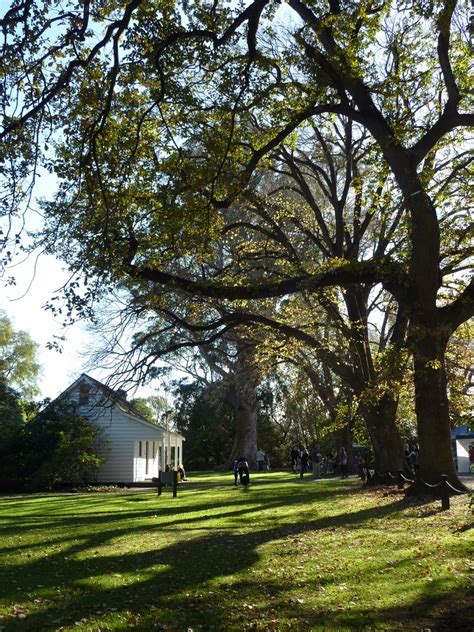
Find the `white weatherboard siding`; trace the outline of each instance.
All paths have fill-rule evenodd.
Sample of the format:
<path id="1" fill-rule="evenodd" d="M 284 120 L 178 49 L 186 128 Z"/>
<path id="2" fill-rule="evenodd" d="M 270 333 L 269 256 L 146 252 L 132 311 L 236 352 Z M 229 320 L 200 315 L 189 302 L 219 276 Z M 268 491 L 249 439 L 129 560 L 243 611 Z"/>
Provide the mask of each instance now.
<path id="1" fill-rule="evenodd" d="M 158 468 L 154 466 L 151 454 L 153 442 L 161 444 L 163 440 L 163 433 L 161 429 L 140 423 L 114 405 L 101 410 L 95 409 L 92 414 L 87 415 L 92 422 L 100 427 L 103 446 L 101 451 L 106 459 L 106 461 L 100 470 L 98 478 L 99 482 L 136 482 L 158 476 Z M 146 442 L 148 442 L 149 457 L 148 464 L 149 475 L 146 474 Z M 139 456 L 139 442 L 142 442 L 142 457 Z"/>
<path id="2" fill-rule="evenodd" d="M 142 482 L 158 476 L 160 465 L 163 470 L 168 462 L 174 470 L 181 463 L 182 454 L 183 437 L 177 433 L 168 431 L 147 421 L 134 411 L 121 392 L 116 393 L 83 373 L 62 395 L 78 405 L 78 413 L 100 428 L 100 453 L 105 458 L 105 462 L 98 472 L 97 481 L 104 483 L 121 483 Z M 173 463 L 170 462 L 170 453 L 166 464 L 164 459 L 165 449 L 170 446 L 175 446 Z"/>
<path id="3" fill-rule="evenodd" d="M 458 472 L 461 474 L 466 474 L 470 473 L 469 446 L 474 442 L 474 438 L 457 438 L 456 441 L 456 447 L 458 467 Z"/>
<path id="4" fill-rule="evenodd" d="M 159 449 L 163 441 L 153 440 L 134 441 L 134 462 L 133 466 L 134 472 L 133 482 L 149 480 L 154 477 L 158 477 L 159 469 Z"/>

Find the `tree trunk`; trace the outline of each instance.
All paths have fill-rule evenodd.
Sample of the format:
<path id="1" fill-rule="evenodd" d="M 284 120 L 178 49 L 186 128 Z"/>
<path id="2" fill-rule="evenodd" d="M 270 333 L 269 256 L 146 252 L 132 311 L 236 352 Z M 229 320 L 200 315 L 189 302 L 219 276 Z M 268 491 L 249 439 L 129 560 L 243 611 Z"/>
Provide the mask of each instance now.
<path id="1" fill-rule="evenodd" d="M 445 352 L 449 334 L 441 326 L 440 312 L 437 306 L 438 290 L 440 283 L 439 258 L 440 254 L 440 239 L 438 219 L 432 201 L 425 192 L 416 172 L 407 160 L 403 160 L 401 165 L 396 164 L 394 170 L 402 190 L 411 215 L 412 239 L 412 250 L 410 266 L 411 288 L 409 341 L 414 358 L 415 403 L 420 453 L 420 476 L 426 482 L 434 484 L 440 483 L 442 474 L 446 474 L 450 482 L 459 488 L 464 488 L 460 482 L 455 471 L 451 446 L 449 408 L 445 367 Z"/>
<path id="2" fill-rule="evenodd" d="M 366 404 L 361 407 L 361 412 L 364 418 L 374 451 L 375 467 L 376 479 L 385 480 L 388 471 L 395 476 L 400 469 L 405 475 L 409 475 L 409 471 L 405 456 L 404 447 L 396 423 L 397 402 L 390 395 L 386 394 L 376 404 Z"/>
<path id="3" fill-rule="evenodd" d="M 255 464 L 255 457 L 257 450 L 257 402 L 255 396 L 254 401 L 245 400 L 241 399 L 235 409 L 235 435 L 232 450 L 226 465 L 228 468 L 237 459 L 241 457 L 245 457 L 252 468 Z"/>
<path id="4" fill-rule="evenodd" d="M 459 480 L 455 470 L 452 451 L 449 412 L 449 403 L 447 393 L 447 381 L 445 369 L 445 351 L 446 343 L 440 337 L 436 337 L 436 329 L 418 327 L 417 336 L 412 342 L 414 355 L 415 407 L 417 416 L 420 466 L 419 472 L 422 480 L 433 485 L 439 483 L 443 474 L 447 475 L 450 482 L 459 489 L 465 489 Z"/>
<path id="5" fill-rule="evenodd" d="M 386 473 L 391 472 L 394 476 L 399 469 L 408 474 L 408 470 L 402 441 L 396 423 L 396 418 L 398 403 L 390 393 L 385 393 L 373 403 L 363 403 L 360 407 L 373 448 L 375 463 L 376 478 L 385 480 Z M 355 285 L 347 289 L 344 297 L 353 333 L 352 352 L 355 379 L 353 385 L 354 390 L 365 401 L 371 397 L 371 391 L 375 392 L 374 386 L 383 378 L 375 371 L 371 350 L 368 329 L 368 313 L 367 304 L 370 288 Z"/>
<path id="6" fill-rule="evenodd" d="M 257 390 L 260 380 L 259 370 L 255 362 L 255 346 L 242 344 L 239 347 L 234 376 L 234 389 L 235 399 L 234 403 L 235 425 L 235 432 L 233 446 L 229 457 L 225 465 L 228 469 L 236 459 L 244 456 L 252 468 L 255 464 L 255 460 L 257 449 L 257 427 L 258 409 Z"/>

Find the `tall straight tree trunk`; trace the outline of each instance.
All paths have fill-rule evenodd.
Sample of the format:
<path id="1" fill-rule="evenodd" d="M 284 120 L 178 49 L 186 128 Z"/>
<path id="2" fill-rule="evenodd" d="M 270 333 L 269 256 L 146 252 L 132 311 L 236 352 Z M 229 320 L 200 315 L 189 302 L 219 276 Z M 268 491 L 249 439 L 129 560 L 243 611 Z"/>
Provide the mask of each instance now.
<path id="1" fill-rule="evenodd" d="M 257 449 L 257 430 L 258 408 L 257 389 L 260 382 L 259 370 L 255 361 L 255 346 L 241 341 L 238 345 L 237 359 L 234 376 L 234 396 L 235 432 L 233 446 L 226 465 L 227 468 L 237 459 L 243 456 L 248 460 L 250 466 L 254 466 Z"/>
<path id="2" fill-rule="evenodd" d="M 455 486 L 463 488 L 455 472 L 450 435 L 449 405 L 445 367 L 445 353 L 448 336 L 442 325 L 437 301 L 440 278 L 439 264 L 440 248 L 439 226 L 435 208 L 430 198 L 424 191 L 415 169 L 405 161 L 401 166 L 396 164 L 394 169 L 411 215 L 412 239 L 412 248 L 410 268 L 411 283 L 410 292 L 410 325 L 409 340 L 414 359 L 415 405 L 420 453 L 420 477 L 430 484 L 439 483 L 444 473 Z"/>
<path id="3" fill-rule="evenodd" d="M 420 475 L 422 479 L 431 484 L 439 483 L 443 474 L 447 475 L 451 483 L 460 488 L 464 489 L 457 476 L 454 465 L 452 450 L 449 413 L 449 402 L 447 392 L 447 381 L 445 367 L 445 353 L 446 343 L 441 336 L 436 336 L 436 330 L 430 330 L 417 328 L 416 338 L 412 342 L 414 358 L 415 405 L 418 429 L 418 436 L 420 451 Z"/>

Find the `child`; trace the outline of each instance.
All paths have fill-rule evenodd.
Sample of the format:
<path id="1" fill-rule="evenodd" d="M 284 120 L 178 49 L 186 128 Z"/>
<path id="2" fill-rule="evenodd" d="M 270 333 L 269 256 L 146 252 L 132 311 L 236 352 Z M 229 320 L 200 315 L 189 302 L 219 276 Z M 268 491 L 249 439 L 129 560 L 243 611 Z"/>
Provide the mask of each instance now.
<path id="1" fill-rule="evenodd" d="M 239 471 L 238 464 L 238 460 L 235 460 L 233 465 L 234 481 L 234 485 L 237 486 L 238 486 L 238 477 Z"/>

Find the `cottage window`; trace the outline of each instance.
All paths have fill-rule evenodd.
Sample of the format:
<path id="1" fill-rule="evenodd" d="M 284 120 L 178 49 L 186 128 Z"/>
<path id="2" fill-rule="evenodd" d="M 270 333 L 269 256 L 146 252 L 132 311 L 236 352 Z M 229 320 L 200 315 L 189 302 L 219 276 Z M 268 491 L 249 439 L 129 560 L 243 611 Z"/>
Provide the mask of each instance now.
<path id="1" fill-rule="evenodd" d="M 145 468 L 145 474 L 148 475 L 149 465 L 149 441 L 146 441 L 145 448 L 145 457 L 146 461 Z"/>
<path id="2" fill-rule="evenodd" d="M 138 456 L 141 457 L 142 457 L 142 441 L 139 441 L 139 452 Z"/>

